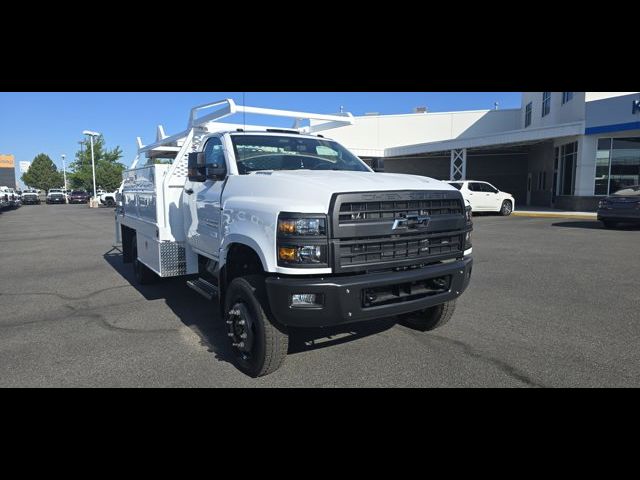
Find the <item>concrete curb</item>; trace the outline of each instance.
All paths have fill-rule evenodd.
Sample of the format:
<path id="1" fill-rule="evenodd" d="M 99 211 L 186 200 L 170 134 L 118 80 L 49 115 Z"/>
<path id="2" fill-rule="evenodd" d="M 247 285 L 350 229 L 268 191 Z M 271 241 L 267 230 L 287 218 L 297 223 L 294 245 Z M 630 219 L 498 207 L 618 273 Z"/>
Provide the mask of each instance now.
<path id="1" fill-rule="evenodd" d="M 512 216 L 526 217 L 539 218 L 563 218 L 572 219 L 593 220 L 597 220 L 597 213 L 589 214 L 581 214 L 546 212 L 535 212 L 515 211 L 517 212 L 512 212 Z"/>

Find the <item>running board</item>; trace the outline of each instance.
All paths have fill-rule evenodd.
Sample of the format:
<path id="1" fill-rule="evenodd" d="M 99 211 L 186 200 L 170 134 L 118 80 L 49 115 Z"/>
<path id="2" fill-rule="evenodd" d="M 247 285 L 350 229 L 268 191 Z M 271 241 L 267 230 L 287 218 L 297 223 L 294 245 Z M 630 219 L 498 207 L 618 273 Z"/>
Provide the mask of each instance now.
<path id="1" fill-rule="evenodd" d="M 194 280 L 188 280 L 187 285 L 192 289 L 204 297 L 208 300 L 212 300 L 213 298 L 218 296 L 218 287 L 203 279 L 199 278 Z"/>

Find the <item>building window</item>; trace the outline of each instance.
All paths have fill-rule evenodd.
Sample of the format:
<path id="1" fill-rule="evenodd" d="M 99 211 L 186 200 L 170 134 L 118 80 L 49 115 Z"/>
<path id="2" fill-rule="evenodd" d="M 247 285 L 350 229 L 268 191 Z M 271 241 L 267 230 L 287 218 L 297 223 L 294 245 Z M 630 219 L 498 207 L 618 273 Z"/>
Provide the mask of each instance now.
<path id="1" fill-rule="evenodd" d="M 564 104 L 568 102 L 573 99 L 574 92 L 562 92 L 562 104 Z"/>
<path id="2" fill-rule="evenodd" d="M 542 117 L 544 117 L 548 114 L 550 113 L 551 92 L 543 92 L 542 101 Z"/>
<path id="3" fill-rule="evenodd" d="M 525 128 L 529 126 L 531 124 L 532 114 L 532 102 L 530 102 L 526 105 L 525 110 Z"/>
<path id="4" fill-rule="evenodd" d="M 560 166 L 559 195 L 573 195 L 575 187 L 575 178 L 577 159 L 578 142 L 573 142 L 560 146 Z"/>
<path id="5" fill-rule="evenodd" d="M 594 191 L 595 195 L 608 195 L 626 187 L 640 184 L 640 138 L 604 138 L 598 140 L 598 145 L 596 156 L 595 186 Z"/>
<path id="6" fill-rule="evenodd" d="M 596 167 L 594 193 L 596 195 L 608 195 L 609 188 L 610 166 L 611 144 L 613 139 L 609 138 L 598 139 L 596 155 Z"/>

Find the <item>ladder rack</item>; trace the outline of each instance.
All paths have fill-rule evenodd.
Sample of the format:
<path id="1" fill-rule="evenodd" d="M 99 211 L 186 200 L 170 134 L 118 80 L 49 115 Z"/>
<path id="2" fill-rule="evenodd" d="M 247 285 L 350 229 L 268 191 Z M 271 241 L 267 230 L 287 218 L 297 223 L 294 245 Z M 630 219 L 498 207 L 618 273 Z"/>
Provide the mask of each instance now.
<path id="1" fill-rule="evenodd" d="M 294 126 L 289 130 L 295 130 L 301 133 L 311 134 L 325 130 L 354 124 L 353 114 L 346 112 L 332 115 L 237 105 L 232 98 L 204 104 L 192 108 L 190 112 L 186 130 L 168 137 L 160 124 L 157 129 L 156 141 L 148 145 L 143 144 L 141 137 L 137 137 L 138 149 L 138 155 L 129 169 L 134 169 L 143 154 L 152 157 L 164 154 L 176 155 L 181 151 L 185 141 L 190 142 L 195 133 L 212 133 L 217 131 L 234 130 L 241 128 L 247 130 L 265 130 L 272 127 L 265 126 L 222 123 L 218 120 L 240 113 L 290 118 L 294 120 Z M 301 127 L 299 125 L 302 120 L 316 120 L 324 123 Z M 216 108 L 216 110 L 201 116 L 198 115 L 205 110 Z"/>

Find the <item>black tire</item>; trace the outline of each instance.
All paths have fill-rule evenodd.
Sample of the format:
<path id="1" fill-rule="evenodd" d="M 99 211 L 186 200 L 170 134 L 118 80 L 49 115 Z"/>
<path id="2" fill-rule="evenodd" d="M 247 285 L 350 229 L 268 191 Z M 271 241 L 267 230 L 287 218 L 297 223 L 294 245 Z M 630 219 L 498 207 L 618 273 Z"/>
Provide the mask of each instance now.
<path id="1" fill-rule="evenodd" d="M 504 200 L 502 204 L 500 211 L 500 215 L 504 216 L 508 216 L 512 214 L 513 208 L 512 202 L 509 200 Z"/>
<path id="2" fill-rule="evenodd" d="M 602 222 L 605 228 L 610 229 L 615 228 L 617 224 L 618 223 L 610 221 L 604 220 L 602 220 Z"/>
<path id="3" fill-rule="evenodd" d="M 115 206 L 115 202 L 112 198 L 108 198 L 106 201 L 107 208 L 108 207 L 113 207 Z"/>
<path id="4" fill-rule="evenodd" d="M 442 326 L 448 322 L 452 317 L 455 311 L 456 301 L 452 300 L 443 304 L 439 305 L 423 310 L 405 315 L 401 317 L 401 323 L 410 328 L 424 332 L 433 330 Z"/>
<path id="5" fill-rule="evenodd" d="M 288 349 L 288 333 L 285 327 L 277 324 L 272 320 L 265 291 L 263 275 L 248 275 L 233 279 L 226 292 L 224 316 L 229 328 L 229 334 L 235 355 L 236 365 L 241 371 L 250 376 L 255 377 L 265 376 L 277 370 L 283 363 L 286 357 Z M 236 343 L 245 341 L 235 337 L 234 330 L 238 316 L 230 314 L 239 304 L 243 311 L 242 319 L 247 316 L 247 328 L 250 336 L 251 347 L 249 351 L 243 351 Z"/>
<path id="6" fill-rule="evenodd" d="M 137 239 L 134 234 L 131 241 L 131 249 L 132 255 L 134 276 L 138 284 L 143 285 L 155 283 L 158 279 L 158 276 L 151 270 L 141 262 L 138 260 L 137 247 Z"/>

